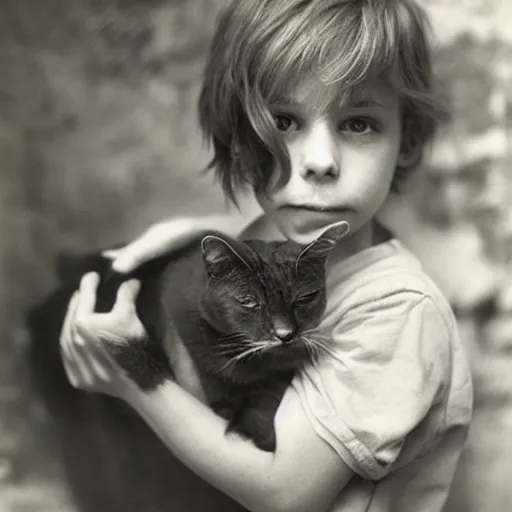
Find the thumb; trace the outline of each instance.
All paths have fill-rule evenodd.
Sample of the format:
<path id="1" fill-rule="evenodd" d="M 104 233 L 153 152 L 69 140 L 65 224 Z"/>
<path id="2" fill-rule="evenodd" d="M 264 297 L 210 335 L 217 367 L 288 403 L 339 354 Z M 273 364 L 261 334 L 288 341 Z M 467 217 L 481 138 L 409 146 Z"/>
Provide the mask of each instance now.
<path id="1" fill-rule="evenodd" d="M 153 248 L 148 244 L 146 239 L 138 239 L 128 244 L 123 248 L 116 251 L 107 251 L 103 255 L 112 260 L 112 269 L 120 273 L 128 274 L 147 261 L 148 261 L 158 256 L 157 255 Z"/>
<path id="2" fill-rule="evenodd" d="M 110 250 L 105 250 L 100 254 L 104 257 L 113 260 L 115 260 L 121 252 L 123 250 L 119 249 L 108 249 Z"/>
<path id="3" fill-rule="evenodd" d="M 121 249 L 105 251 L 102 255 L 112 260 L 112 267 L 115 271 L 126 274 L 131 272 L 141 265 L 165 253 L 167 249 L 167 245 L 163 246 L 163 240 L 153 233 L 148 231 L 132 242 L 131 242 Z"/>
<path id="4" fill-rule="evenodd" d="M 141 282 L 135 279 L 130 279 L 130 280 L 123 282 L 120 286 L 117 293 L 116 300 L 113 310 L 123 314 L 131 314 L 135 311 L 136 307 L 135 302 L 141 286 Z"/>
<path id="5" fill-rule="evenodd" d="M 122 273 L 129 273 L 142 264 L 184 246 L 194 235 L 193 222 L 189 219 L 172 219 L 154 225 L 136 239 L 121 249 L 106 251 L 105 256 L 113 259 L 112 268 L 116 271 Z"/>
<path id="6" fill-rule="evenodd" d="M 141 287 L 141 283 L 138 280 L 132 279 L 125 282 L 119 287 L 115 303 L 113 309 L 113 313 L 115 313 L 117 318 L 121 319 L 128 334 L 128 338 L 133 339 L 139 339 L 147 337 L 146 331 L 137 313 L 136 304 L 136 299 Z"/>

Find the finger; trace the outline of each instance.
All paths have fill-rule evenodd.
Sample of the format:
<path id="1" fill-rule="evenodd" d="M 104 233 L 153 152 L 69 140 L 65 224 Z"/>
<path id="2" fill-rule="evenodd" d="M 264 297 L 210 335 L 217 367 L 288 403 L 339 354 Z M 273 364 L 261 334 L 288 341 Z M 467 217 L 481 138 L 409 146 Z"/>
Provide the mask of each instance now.
<path id="1" fill-rule="evenodd" d="M 67 378 L 72 387 L 73 387 L 77 388 L 79 383 L 78 384 L 78 379 L 74 374 L 73 367 L 72 369 L 72 364 L 70 364 L 69 356 L 67 355 L 62 354 L 62 361 L 64 370 Z"/>
<path id="2" fill-rule="evenodd" d="M 94 358 L 92 359 L 93 367 L 97 375 L 104 380 L 109 380 L 109 378 L 112 374 L 116 374 L 123 371 L 113 357 L 103 345 L 95 345 L 92 350 L 94 354 Z"/>
<path id="3" fill-rule="evenodd" d="M 158 224 L 150 228 L 143 234 L 120 250 L 114 259 L 112 267 L 115 271 L 122 273 L 128 273 L 144 263 L 161 255 L 166 252 L 166 247 L 162 247 L 162 238 L 161 229 Z"/>
<path id="4" fill-rule="evenodd" d="M 102 250 L 101 255 L 104 257 L 112 260 L 117 258 L 122 252 L 122 249 L 111 249 L 103 251 Z"/>
<path id="5" fill-rule="evenodd" d="M 104 364 L 105 358 L 103 354 L 107 352 L 97 343 L 79 343 L 74 345 L 74 355 L 78 360 L 80 364 L 80 370 L 82 373 L 82 377 L 87 385 L 89 386 L 95 383 L 99 377 L 100 380 L 107 380 L 109 376 L 108 371 Z"/>
<path id="6" fill-rule="evenodd" d="M 86 347 L 86 342 L 82 337 L 77 336 L 73 343 L 68 344 L 68 351 L 69 357 L 67 363 L 74 377 L 76 377 L 78 387 L 89 387 L 93 381 L 93 372 L 90 368 L 91 364 L 89 352 L 89 347 Z"/>
<path id="7" fill-rule="evenodd" d="M 76 388 L 79 388 L 83 386 L 83 378 L 81 372 L 77 368 L 77 364 L 72 353 L 69 349 L 62 353 L 62 360 L 64 369 L 68 380 L 71 385 Z"/>
<path id="8" fill-rule="evenodd" d="M 74 321 L 76 306 L 78 298 L 78 294 L 76 291 L 69 301 L 59 340 L 59 344 L 62 362 L 65 373 L 70 384 L 74 387 L 78 387 L 78 378 L 75 374 L 74 369 L 74 365 L 70 348 L 73 339 L 72 334 L 72 326 Z"/>
<path id="9" fill-rule="evenodd" d="M 73 338 L 75 339 L 65 338 L 61 346 L 61 356 L 65 372 L 69 381 L 72 386 L 80 388 L 89 383 L 91 376 L 86 359 L 86 355 L 82 352 L 85 344 L 83 340 L 78 335 Z"/>
<path id="10" fill-rule="evenodd" d="M 136 306 L 135 302 L 140 288 L 140 281 L 131 278 L 130 280 L 123 282 L 120 286 L 117 293 L 116 300 L 114 305 L 113 312 L 119 313 L 123 315 L 129 315 L 134 314 L 136 310 Z"/>
<path id="11" fill-rule="evenodd" d="M 190 219 L 173 219 L 167 222 L 162 222 L 154 225 L 132 242 L 120 250 L 115 259 L 112 266 L 115 271 L 123 273 L 128 273 L 144 263 L 165 254 L 171 250 L 175 250 L 184 245 L 190 237 L 191 227 Z"/>
<path id="12" fill-rule="evenodd" d="M 99 351 L 95 343 L 88 341 L 78 333 L 75 327 L 76 312 L 80 299 L 80 292 L 75 292 L 69 302 L 60 338 L 61 355 L 65 372 L 70 383 L 74 388 L 92 389 L 98 378 L 103 381 L 108 380 L 109 374 L 107 369 L 101 361 L 105 358 L 99 358 Z"/>
<path id="13" fill-rule="evenodd" d="M 126 346 L 133 342 L 148 338 L 146 331 L 135 311 L 131 313 L 124 311 L 119 314 L 117 319 L 113 321 L 112 317 L 115 315 L 112 312 L 107 314 L 98 314 L 91 318 L 95 334 L 100 343 L 105 342 L 114 345 Z M 122 332 L 119 332 L 120 328 L 120 323 Z"/>
<path id="14" fill-rule="evenodd" d="M 72 345 L 75 335 L 73 331 L 73 327 L 75 319 L 76 308 L 78 301 L 78 294 L 76 291 L 69 302 L 63 325 L 61 332 L 59 341 L 62 358 L 67 361 L 68 365 L 72 365 L 72 359 L 70 349 L 70 345 Z"/>
<path id="15" fill-rule="evenodd" d="M 78 293 L 74 292 L 68 304 L 59 339 L 60 343 L 61 349 L 64 349 L 67 342 L 72 339 L 72 333 L 71 329 L 75 318 L 76 306 L 78 302 Z"/>
<path id="16" fill-rule="evenodd" d="M 72 297 L 69 304 L 61 334 L 61 353 L 66 373 L 69 381 L 75 387 L 79 387 L 83 384 L 84 380 L 87 376 L 87 372 L 84 373 L 83 368 L 84 364 L 81 357 L 76 350 L 76 344 L 84 344 L 83 338 L 82 340 L 76 331 L 75 320 L 76 322 L 76 314 L 80 298 L 79 292 L 75 292 Z"/>
<path id="17" fill-rule="evenodd" d="M 86 317 L 94 312 L 96 301 L 96 292 L 99 281 L 99 274 L 92 272 L 83 276 L 80 283 L 77 307 L 76 308 L 76 315 L 77 319 Z"/>

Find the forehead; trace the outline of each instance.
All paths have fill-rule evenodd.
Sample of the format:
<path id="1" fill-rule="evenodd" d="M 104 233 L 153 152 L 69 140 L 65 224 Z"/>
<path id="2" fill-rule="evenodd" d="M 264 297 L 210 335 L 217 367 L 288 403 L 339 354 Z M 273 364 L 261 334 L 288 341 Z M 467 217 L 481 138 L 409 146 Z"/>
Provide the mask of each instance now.
<path id="1" fill-rule="evenodd" d="M 361 84 L 350 87 L 343 87 L 338 83 L 329 84 L 317 78 L 309 78 L 303 80 L 276 99 L 275 103 L 292 106 L 296 105 L 311 111 L 323 113 L 327 111 L 353 107 L 357 108 L 374 107 L 390 110 L 399 109 L 399 98 L 397 93 L 385 78 L 376 78 Z"/>

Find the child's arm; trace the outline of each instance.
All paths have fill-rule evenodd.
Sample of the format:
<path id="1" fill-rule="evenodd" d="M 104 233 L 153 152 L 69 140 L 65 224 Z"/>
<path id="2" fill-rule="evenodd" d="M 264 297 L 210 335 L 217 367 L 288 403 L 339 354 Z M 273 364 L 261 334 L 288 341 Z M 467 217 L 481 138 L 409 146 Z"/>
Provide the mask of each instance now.
<path id="1" fill-rule="evenodd" d="M 225 435 L 226 422 L 173 382 L 169 382 L 150 395 L 137 391 L 133 392 L 125 399 L 146 421 L 175 455 L 198 475 L 252 511 L 270 512 L 274 511 L 319 512 L 330 510 L 338 494 L 352 476 L 352 472 L 329 445 L 318 436 L 306 415 L 295 391 L 290 388 L 285 395 L 275 419 L 277 449 L 275 453 L 261 451 L 250 442 L 234 434 Z"/>
<path id="2" fill-rule="evenodd" d="M 128 273 L 148 261 L 171 251 L 179 249 L 206 231 L 217 230 L 235 237 L 243 227 L 244 219 L 233 215 L 219 214 L 195 217 L 177 217 L 162 221 L 152 225 L 147 230 L 134 240 L 120 249 L 105 251 L 104 256 L 111 258 L 113 262 L 113 268 L 119 272 Z M 252 222 L 250 226 L 259 224 L 257 220 Z"/>
<path id="3" fill-rule="evenodd" d="M 290 388 L 286 393 L 275 417 L 277 448 L 275 453 L 261 451 L 250 442 L 233 434 L 225 435 L 226 422 L 172 381 L 149 394 L 141 392 L 101 347 L 104 342 L 137 342 L 145 333 L 135 314 L 134 301 L 137 291 L 136 282 L 129 281 L 120 288 L 114 309 L 108 314 L 93 313 L 98 279 L 90 274 L 82 280 L 79 292 L 71 302 L 61 336 L 61 346 L 64 363 L 69 380 L 75 387 L 120 397 L 136 409 L 176 456 L 200 476 L 251 510 L 269 512 L 275 511 L 318 512 L 329 510 L 345 484 L 350 480 L 352 473 L 339 456 L 315 431 L 295 391 Z"/>

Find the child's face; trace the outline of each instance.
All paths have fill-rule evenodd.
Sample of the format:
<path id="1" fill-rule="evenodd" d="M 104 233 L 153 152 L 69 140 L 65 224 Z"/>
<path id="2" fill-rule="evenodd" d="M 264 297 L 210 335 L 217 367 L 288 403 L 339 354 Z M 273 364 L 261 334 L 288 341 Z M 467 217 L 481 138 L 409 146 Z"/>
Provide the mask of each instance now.
<path id="1" fill-rule="evenodd" d="M 277 126 L 290 154 L 291 171 L 289 180 L 282 188 L 272 187 L 265 197 L 259 196 L 258 200 L 265 212 L 279 227 L 286 237 L 301 243 L 307 243 L 323 228 L 332 223 L 343 220 L 349 222 L 351 235 L 371 232 L 371 220 L 386 200 L 398 160 L 401 136 L 400 106 L 398 97 L 384 81 L 377 81 L 355 90 L 346 106 L 341 107 L 335 104 L 325 107 L 325 98 L 333 96 L 332 87 L 315 80 L 301 85 L 279 104 L 269 105 Z"/>

